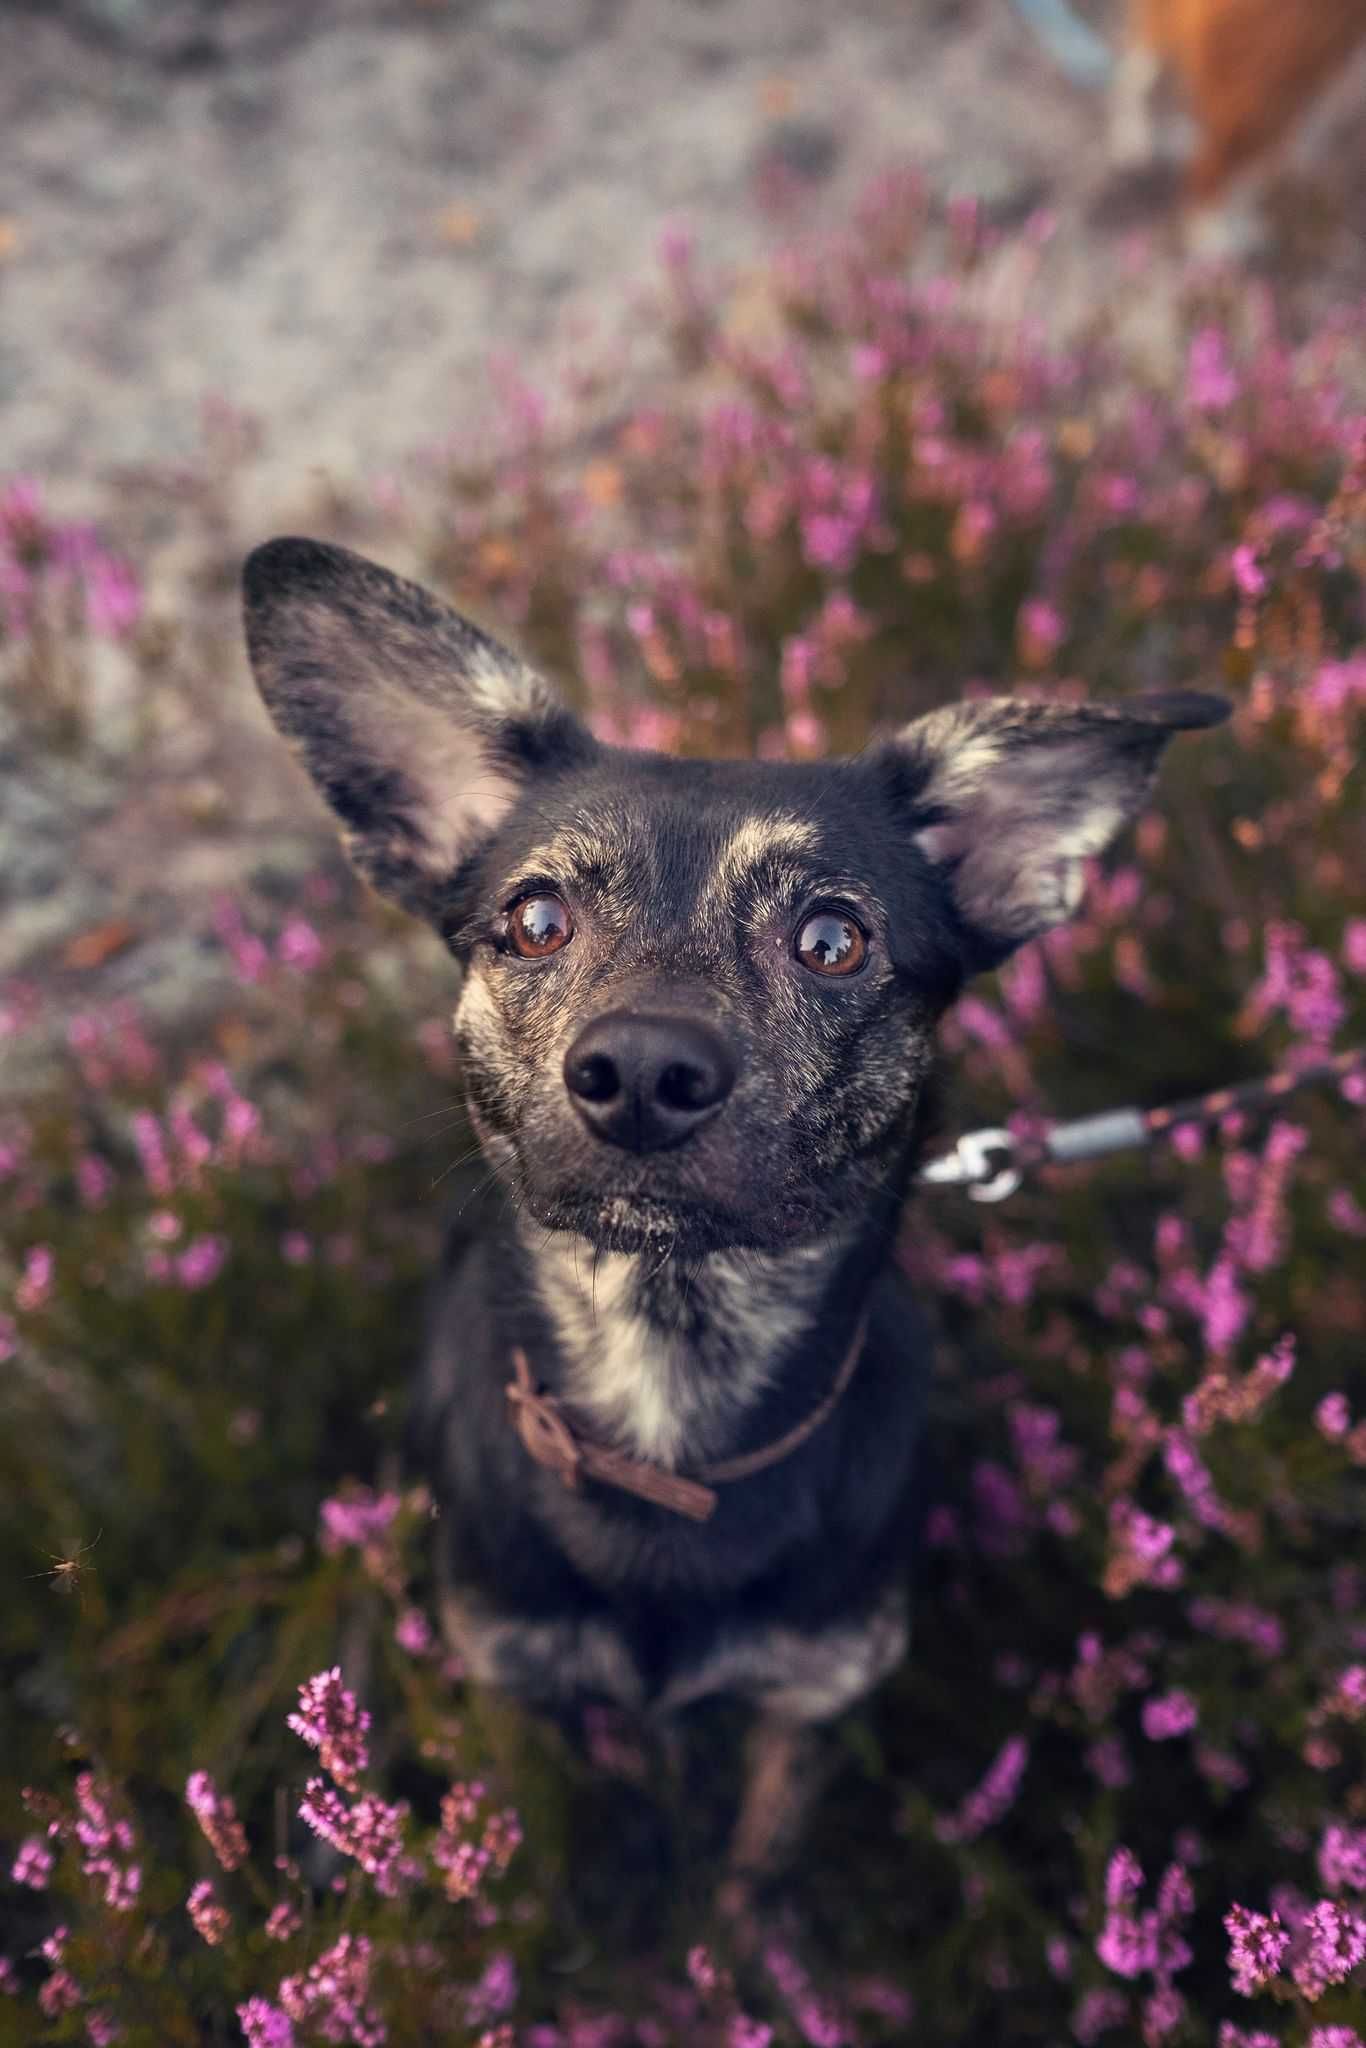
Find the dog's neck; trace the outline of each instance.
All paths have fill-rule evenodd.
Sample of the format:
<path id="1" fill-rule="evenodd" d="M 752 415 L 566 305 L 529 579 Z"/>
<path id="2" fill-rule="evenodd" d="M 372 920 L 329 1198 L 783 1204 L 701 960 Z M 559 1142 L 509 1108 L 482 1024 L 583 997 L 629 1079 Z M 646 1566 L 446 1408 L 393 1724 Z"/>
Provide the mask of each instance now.
<path id="1" fill-rule="evenodd" d="M 698 1261 L 598 1252 L 587 1240 L 567 1234 L 527 1238 L 526 1252 L 538 1295 L 561 1357 L 560 1390 L 589 1429 L 628 1453 L 672 1471 L 730 1450 L 748 1414 L 762 1402 L 785 1369 L 833 1316 L 845 1320 L 850 1304 L 838 1301 L 854 1235 L 852 1230 L 779 1255 L 721 1251 Z"/>

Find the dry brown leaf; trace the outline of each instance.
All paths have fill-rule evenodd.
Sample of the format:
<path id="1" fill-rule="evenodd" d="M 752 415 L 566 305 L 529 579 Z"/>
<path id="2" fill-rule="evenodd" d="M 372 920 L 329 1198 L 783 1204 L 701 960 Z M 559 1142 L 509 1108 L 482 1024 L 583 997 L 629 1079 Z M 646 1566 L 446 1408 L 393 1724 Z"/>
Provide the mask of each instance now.
<path id="1" fill-rule="evenodd" d="M 136 928 L 127 918 L 115 918 L 79 934 L 68 943 L 62 954 L 63 964 L 68 968 L 86 970 L 98 967 L 134 943 L 138 935 Z"/>
<path id="2" fill-rule="evenodd" d="M 448 246 L 462 248 L 472 246 L 482 233 L 483 221 L 479 213 L 466 204 L 455 203 L 443 209 L 436 217 L 435 224 L 437 234 Z"/>

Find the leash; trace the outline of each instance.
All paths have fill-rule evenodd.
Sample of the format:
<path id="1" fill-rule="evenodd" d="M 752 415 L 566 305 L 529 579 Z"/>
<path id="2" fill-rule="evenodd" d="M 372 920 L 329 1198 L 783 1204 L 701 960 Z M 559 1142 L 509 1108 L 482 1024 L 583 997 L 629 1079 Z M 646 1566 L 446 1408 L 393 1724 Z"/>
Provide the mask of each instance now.
<path id="1" fill-rule="evenodd" d="M 1039 1134 L 1023 1138 L 1003 1128 L 989 1127 L 961 1135 L 951 1152 L 922 1166 L 916 1178 L 922 1184 L 965 1188 L 975 1202 L 998 1202 L 1017 1192 L 1027 1173 L 1048 1164 L 1073 1164 L 1147 1146 L 1182 1126 L 1210 1122 L 1239 1111 L 1264 1107 L 1307 1087 L 1337 1083 L 1366 1064 L 1366 1046 L 1306 1066 L 1150 1110 L 1124 1107 L 1046 1126 Z M 528 1456 L 575 1492 L 587 1477 L 701 1523 L 710 1519 L 718 1504 L 717 1487 L 752 1475 L 786 1458 L 823 1425 L 848 1387 L 862 1355 L 869 1325 L 866 1312 L 860 1319 L 827 1394 L 804 1418 L 778 1438 L 751 1452 L 705 1466 L 691 1476 L 669 1471 L 600 1443 L 573 1426 L 558 1397 L 537 1387 L 525 1349 L 512 1349 L 513 1378 L 505 1386 L 509 1418 Z"/>
<path id="2" fill-rule="evenodd" d="M 848 1387 L 864 1350 L 869 1315 L 862 1315 L 829 1390 L 813 1410 L 780 1437 L 753 1451 L 702 1467 L 692 1478 L 631 1457 L 583 1434 L 571 1425 L 558 1398 L 537 1388 L 525 1350 L 517 1346 L 512 1353 L 514 1376 L 505 1389 L 511 1420 L 526 1451 L 535 1463 L 557 1474 L 568 1491 L 577 1491 L 586 1476 L 697 1521 L 708 1521 L 718 1505 L 717 1486 L 746 1478 L 784 1459 L 821 1428 Z"/>
<path id="3" fill-rule="evenodd" d="M 1039 1135 L 1023 1138 L 1003 1128 L 986 1128 L 964 1134 L 949 1153 L 924 1165 L 916 1177 L 923 1184 L 964 1187 L 973 1201 L 995 1203 L 1017 1192 L 1026 1175 L 1047 1164 L 1071 1164 L 1146 1147 L 1181 1126 L 1211 1122 L 1236 1111 L 1264 1107 L 1306 1087 L 1337 1083 L 1366 1064 L 1366 1047 L 1359 1047 L 1293 1071 L 1282 1071 L 1256 1081 L 1225 1088 L 1175 1104 L 1148 1110 L 1125 1107 L 1047 1126 Z"/>

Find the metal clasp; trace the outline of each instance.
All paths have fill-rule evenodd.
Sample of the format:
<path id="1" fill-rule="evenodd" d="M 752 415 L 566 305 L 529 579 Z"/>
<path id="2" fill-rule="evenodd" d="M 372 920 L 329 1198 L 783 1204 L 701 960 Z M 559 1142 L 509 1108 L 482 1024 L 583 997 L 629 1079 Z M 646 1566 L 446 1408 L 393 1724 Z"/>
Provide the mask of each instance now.
<path id="1" fill-rule="evenodd" d="M 1022 1183 L 1022 1171 L 1015 1162 L 1015 1141 L 1009 1130 L 989 1128 L 961 1135 L 951 1153 L 922 1167 L 918 1176 L 922 1181 L 951 1186 L 965 1186 L 971 1199 L 978 1202 L 998 1202 L 1013 1194 Z"/>

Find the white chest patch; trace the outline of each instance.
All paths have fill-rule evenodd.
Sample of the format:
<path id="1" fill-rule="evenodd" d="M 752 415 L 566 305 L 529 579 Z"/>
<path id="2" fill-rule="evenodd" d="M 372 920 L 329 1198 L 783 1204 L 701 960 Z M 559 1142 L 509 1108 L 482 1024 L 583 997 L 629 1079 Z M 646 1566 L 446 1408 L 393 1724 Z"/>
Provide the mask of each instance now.
<path id="1" fill-rule="evenodd" d="M 703 1460 L 724 1444 L 736 1421 L 770 1386 L 785 1351 L 809 1323 L 839 1248 L 835 1244 L 807 1248 L 772 1259 L 716 1254 L 682 1274 L 662 1268 L 654 1255 L 597 1254 L 586 1240 L 566 1237 L 538 1250 L 533 1264 L 542 1301 L 570 1363 L 569 1397 L 594 1428 L 626 1452 L 671 1470 Z"/>

